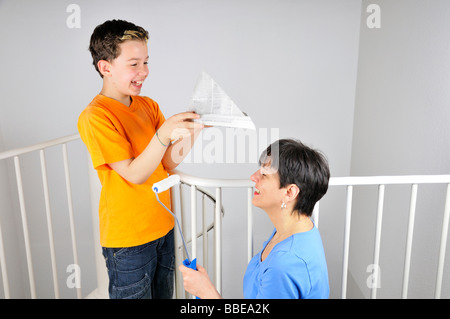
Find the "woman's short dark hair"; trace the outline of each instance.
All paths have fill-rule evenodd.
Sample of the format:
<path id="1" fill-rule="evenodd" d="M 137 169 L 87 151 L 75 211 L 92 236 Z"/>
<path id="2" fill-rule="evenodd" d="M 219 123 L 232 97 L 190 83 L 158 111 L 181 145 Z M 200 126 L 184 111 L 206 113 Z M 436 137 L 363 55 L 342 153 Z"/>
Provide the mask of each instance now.
<path id="1" fill-rule="evenodd" d="M 297 140 L 289 139 L 281 139 L 268 146 L 266 150 L 260 156 L 259 165 L 270 164 L 270 167 L 276 169 L 278 173 L 280 181 L 280 188 L 286 187 L 287 185 L 294 184 L 298 186 L 300 190 L 294 209 L 300 214 L 302 213 L 311 216 L 315 205 L 327 192 L 330 173 L 327 160 L 322 153 L 307 146 Z"/>

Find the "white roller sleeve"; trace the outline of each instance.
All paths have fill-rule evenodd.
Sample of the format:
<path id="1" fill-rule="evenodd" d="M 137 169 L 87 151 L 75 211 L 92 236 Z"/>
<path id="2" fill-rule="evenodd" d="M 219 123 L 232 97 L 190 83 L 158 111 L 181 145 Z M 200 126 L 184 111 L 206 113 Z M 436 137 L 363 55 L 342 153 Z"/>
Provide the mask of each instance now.
<path id="1" fill-rule="evenodd" d="M 180 181 L 180 179 L 179 175 L 171 175 L 169 177 L 154 184 L 152 188 L 155 193 L 160 193 L 164 191 L 165 191 L 173 186 L 177 185 Z"/>

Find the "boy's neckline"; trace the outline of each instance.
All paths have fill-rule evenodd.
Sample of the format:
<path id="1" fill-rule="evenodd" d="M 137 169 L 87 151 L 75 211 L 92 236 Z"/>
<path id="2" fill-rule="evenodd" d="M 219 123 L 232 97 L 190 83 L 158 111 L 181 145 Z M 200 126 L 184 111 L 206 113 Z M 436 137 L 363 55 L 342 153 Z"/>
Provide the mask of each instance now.
<path id="1" fill-rule="evenodd" d="M 99 94 L 103 96 L 107 97 L 116 101 L 127 107 L 130 107 L 133 101 L 133 100 L 131 95 L 120 95 L 119 98 L 115 97 L 116 94 L 108 94 L 108 92 L 111 93 L 103 88 L 100 92 Z M 129 105 L 128 103 L 124 103 L 125 99 L 129 101 Z"/>
<path id="2" fill-rule="evenodd" d="M 99 93 L 98 95 L 103 98 L 105 98 L 109 99 L 113 101 L 118 105 L 123 108 L 129 109 L 130 110 L 134 110 L 135 100 L 132 96 L 129 96 L 130 100 L 130 105 L 128 106 L 120 101 L 114 98 L 103 94 L 104 93 Z"/>

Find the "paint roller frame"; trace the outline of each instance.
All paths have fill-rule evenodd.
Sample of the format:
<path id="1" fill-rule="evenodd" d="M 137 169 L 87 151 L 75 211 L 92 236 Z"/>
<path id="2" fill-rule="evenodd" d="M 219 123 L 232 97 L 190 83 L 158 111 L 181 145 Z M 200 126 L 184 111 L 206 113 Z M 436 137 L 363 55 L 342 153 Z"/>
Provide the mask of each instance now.
<path id="1" fill-rule="evenodd" d="M 177 217 L 177 216 L 160 201 L 158 194 L 165 191 L 170 188 L 180 183 L 180 179 L 179 175 L 174 174 L 165 179 L 153 184 L 152 188 L 156 196 L 157 200 L 175 219 L 182 241 L 187 258 L 183 261 L 183 265 L 187 267 L 192 269 L 197 270 L 196 265 L 196 258 L 191 261 L 185 240 L 182 231 L 181 226 Z"/>

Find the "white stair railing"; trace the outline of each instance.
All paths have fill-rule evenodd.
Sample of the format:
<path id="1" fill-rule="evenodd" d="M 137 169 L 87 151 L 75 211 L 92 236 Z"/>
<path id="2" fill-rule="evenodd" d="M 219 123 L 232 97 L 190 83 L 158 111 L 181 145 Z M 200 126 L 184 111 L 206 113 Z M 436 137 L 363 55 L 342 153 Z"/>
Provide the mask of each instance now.
<path id="1" fill-rule="evenodd" d="M 407 298 L 414 224 L 418 189 L 420 184 L 443 184 L 447 186 L 440 238 L 440 245 L 434 297 L 441 297 L 450 212 L 450 175 L 426 175 L 422 176 L 383 176 L 361 177 L 331 177 L 330 182 L 330 187 L 346 187 L 346 205 L 341 292 L 341 298 L 347 298 L 347 280 L 353 193 L 355 187 L 365 185 L 378 185 L 378 197 L 375 238 L 375 246 L 373 260 L 374 264 L 379 264 L 381 234 L 381 229 L 384 207 L 385 189 L 386 185 L 403 184 L 411 185 L 409 209 L 409 215 L 403 276 L 402 297 Z M 251 259 L 253 255 L 253 216 L 252 209 L 253 183 L 248 179 L 217 179 L 196 177 L 176 171 L 181 178 L 182 183 L 190 187 L 190 219 L 186 218 L 186 209 L 180 204 L 180 218 L 184 227 L 183 234 L 190 234 L 191 258 L 197 257 L 197 239 L 203 235 L 203 256 L 207 255 L 209 249 L 205 244 L 205 238 L 210 230 L 214 230 L 214 244 L 212 248 L 214 259 L 213 279 L 218 290 L 222 291 L 222 242 L 223 238 L 222 229 L 223 205 L 222 188 L 236 188 L 243 189 L 247 194 L 247 260 Z M 13 159 L 15 173 L 26 255 L 28 278 L 31 298 L 37 298 L 35 278 L 32 258 L 28 224 L 21 164 L 20 159 L 21 155 L 32 152 L 38 152 L 40 156 L 42 183 L 46 213 L 46 217 L 52 273 L 51 279 L 53 283 L 55 299 L 60 297 L 58 281 L 51 209 L 49 199 L 45 150 L 50 147 L 60 145 L 63 156 L 66 195 L 68 204 L 68 214 L 70 222 L 70 234 L 74 264 L 78 264 L 77 242 L 73 214 L 72 194 L 69 170 L 69 161 L 67 149 L 67 144 L 79 139 L 79 134 L 69 136 L 28 147 L 13 150 L 0 153 L 0 161 Z M 2 229 L 15 226 L 2 224 L 0 219 L 0 266 L 5 299 L 10 297 L 10 283 L 8 275 L 5 250 Z M 201 218 L 205 221 L 207 216 L 204 208 L 206 199 L 210 199 L 214 204 L 212 224 L 202 222 L 202 231 L 197 231 L 197 196 L 200 192 L 202 199 L 202 211 Z M 97 261 L 96 269 L 91 272 L 97 272 L 98 278 L 104 271 L 104 265 Z M 316 225 L 319 225 L 319 202 L 315 208 L 313 216 Z M 178 201 L 183 204 L 181 186 L 177 197 L 174 202 Z M 371 291 L 371 298 L 376 298 L 377 291 L 375 284 Z M 81 298 L 81 287 L 77 287 L 77 298 Z M 180 277 L 177 281 L 178 297 L 182 295 L 179 291 Z M 98 243 L 92 243 L 92 248 L 97 247 Z M 213 188 L 214 192 L 209 193 L 208 188 Z M 104 283 L 98 283 L 99 286 L 105 287 Z M 99 228 L 94 224 L 94 232 Z M 185 228 L 190 224 L 190 229 Z"/>
<path id="2" fill-rule="evenodd" d="M 419 175 L 415 176 L 381 176 L 359 177 L 331 177 L 329 187 L 346 187 L 347 192 L 346 201 L 346 209 L 342 273 L 341 298 L 347 298 L 347 283 L 350 237 L 350 229 L 352 209 L 353 189 L 356 186 L 378 185 L 378 197 L 374 255 L 373 260 L 373 265 L 379 265 L 380 261 L 381 227 L 384 207 L 385 189 L 386 185 L 393 185 L 406 184 L 411 185 L 411 190 L 408 229 L 403 275 L 402 298 L 406 298 L 408 289 L 415 211 L 417 198 L 418 184 L 447 184 L 447 188 L 441 234 L 439 258 L 435 289 L 435 298 L 440 298 L 443 276 L 450 211 L 450 175 Z M 226 187 L 242 188 L 247 190 L 247 222 L 248 226 L 247 241 L 248 262 L 253 256 L 253 219 L 252 210 L 253 182 L 247 179 L 237 180 L 202 178 L 189 175 L 179 172 L 174 172 L 181 176 L 181 181 L 191 185 L 192 191 L 191 196 L 191 225 L 195 225 L 191 229 L 192 238 L 196 238 L 196 219 L 195 188 L 199 186 L 216 189 L 216 205 L 222 205 L 221 190 Z M 215 245 L 214 249 L 215 261 L 214 276 L 217 290 L 221 293 L 221 282 L 222 264 L 221 253 L 222 249 L 221 216 L 216 209 L 214 221 L 215 236 Z M 319 226 L 319 201 L 314 209 L 313 218 L 315 224 Z M 371 298 L 375 300 L 377 291 L 377 284 L 371 286 Z M 192 255 L 196 257 L 196 241 L 192 241 Z"/>
<path id="3" fill-rule="evenodd" d="M 423 184 L 447 184 L 441 234 L 440 247 L 438 266 L 435 288 L 435 298 L 440 298 L 441 293 L 448 231 L 450 212 L 450 175 L 416 175 L 414 176 L 381 176 L 359 177 L 336 177 L 330 179 L 330 186 L 341 186 L 346 187 L 347 191 L 346 208 L 346 215 L 344 235 L 344 249 L 341 292 L 341 298 L 346 298 L 348 263 L 350 239 L 350 226 L 352 207 L 353 188 L 356 186 L 362 186 L 373 185 L 378 186 L 378 196 L 374 253 L 373 262 L 374 265 L 379 265 L 382 220 L 386 185 L 395 185 L 406 184 L 411 186 L 409 209 L 409 218 L 407 234 L 406 249 L 403 274 L 402 298 L 407 298 L 409 278 L 413 233 L 415 216 L 417 199 L 418 185 Z M 371 298 L 375 300 L 377 291 L 377 284 L 371 286 Z"/>
<path id="4" fill-rule="evenodd" d="M 203 266 L 206 268 L 208 258 L 207 258 L 209 250 L 206 237 L 209 230 L 214 229 L 214 237 L 213 258 L 214 262 L 213 279 L 217 290 L 221 293 L 222 287 L 222 218 L 224 214 L 222 195 L 222 189 L 231 187 L 234 188 L 243 188 L 247 189 L 247 204 L 248 235 L 248 260 L 250 260 L 253 254 L 252 247 L 253 246 L 252 235 L 253 231 L 252 226 L 252 209 L 253 183 L 248 179 L 233 179 L 235 180 L 219 179 L 203 178 L 190 175 L 175 170 L 173 173 L 179 175 L 182 183 L 190 187 L 190 231 L 185 231 L 186 227 L 185 208 L 180 204 L 180 218 L 184 234 L 190 233 L 191 252 L 191 259 L 197 258 L 197 239 L 203 235 Z M 211 199 L 214 204 L 214 216 L 212 225 L 209 227 L 206 221 L 205 196 Z M 197 191 L 202 194 L 201 217 L 202 215 L 202 230 L 197 233 Z M 179 294 L 181 280 L 177 280 L 177 297 Z M 207 190 L 203 189 L 202 187 L 212 188 L 216 191 L 212 194 Z M 180 203 L 182 202 L 181 185 L 178 193 L 180 197 Z M 177 257 L 177 265 L 181 262 Z M 177 202 L 175 198 L 173 202 Z"/>
<path id="5" fill-rule="evenodd" d="M 45 150 L 50 147 L 61 145 L 61 149 L 63 158 L 65 177 L 65 185 L 68 204 L 68 212 L 70 224 L 71 239 L 74 265 L 78 265 L 78 254 L 75 231 L 71 186 L 69 170 L 69 162 L 67 150 L 67 143 L 74 141 L 79 139 L 79 134 L 64 137 L 27 147 L 7 151 L 0 153 L 0 160 L 14 159 L 14 167 L 17 185 L 17 195 L 18 193 L 25 248 L 28 274 L 31 299 L 37 298 L 34 272 L 29 234 L 29 227 L 27 217 L 27 211 L 25 201 L 24 188 L 20 160 L 20 156 L 32 152 L 39 152 L 40 157 L 44 196 L 45 203 L 51 263 L 52 267 L 52 276 L 55 299 L 60 297 L 58 285 L 55 250 L 54 235 L 52 220 L 51 208 L 49 202 L 49 191 L 47 177 L 47 172 Z M 10 293 L 9 279 L 7 272 L 5 250 L 2 231 L 3 226 L 0 222 L 0 265 L 2 269 L 2 279 L 5 298 L 10 298 Z M 81 287 L 77 287 L 77 298 L 81 298 Z M 11 227 L 11 225 L 6 226 Z"/>

